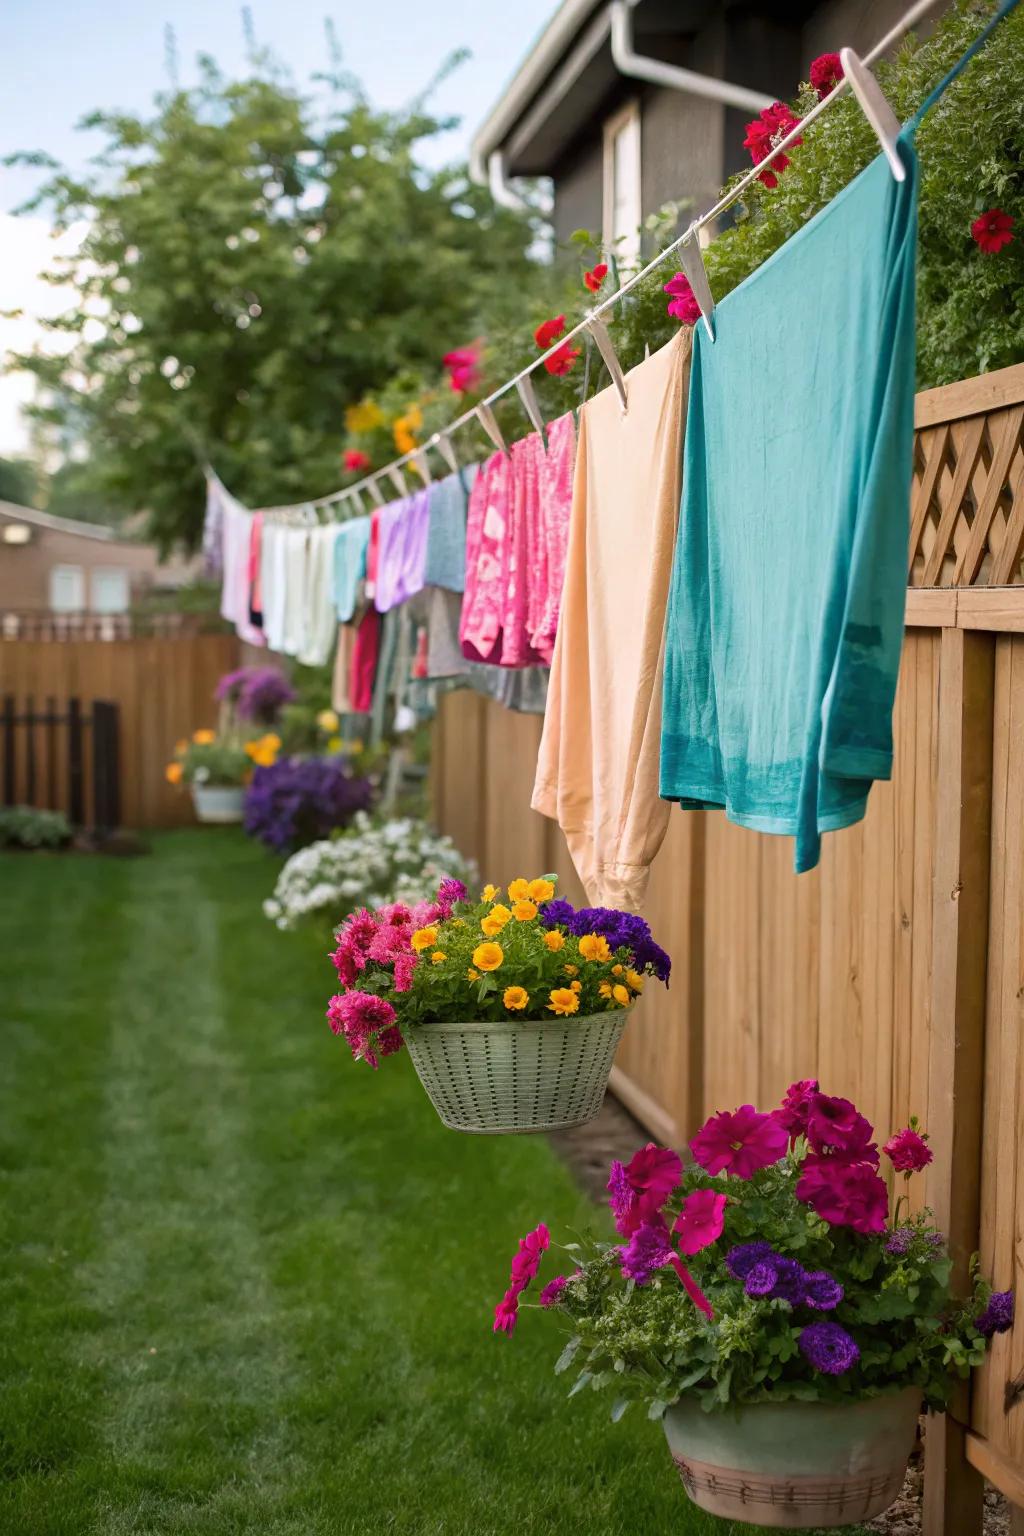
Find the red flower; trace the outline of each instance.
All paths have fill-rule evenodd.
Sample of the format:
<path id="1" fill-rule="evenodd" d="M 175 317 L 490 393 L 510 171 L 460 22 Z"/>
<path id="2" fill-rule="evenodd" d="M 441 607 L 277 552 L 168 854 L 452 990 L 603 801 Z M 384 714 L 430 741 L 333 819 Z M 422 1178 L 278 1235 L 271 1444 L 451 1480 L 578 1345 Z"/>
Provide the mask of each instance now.
<path id="1" fill-rule="evenodd" d="M 696 1161 L 712 1175 L 725 1171 L 746 1179 L 759 1169 L 779 1161 L 788 1149 L 788 1135 L 784 1128 L 770 1115 L 757 1112 L 752 1105 L 744 1105 L 733 1112 L 720 1112 L 710 1118 L 690 1142 L 691 1151 Z"/>
<path id="2" fill-rule="evenodd" d="M 597 293 L 602 285 L 608 271 L 608 266 L 604 263 L 598 263 L 594 268 L 585 272 L 583 276 L 583 283 L 590 292 Z"/>
<path id="3" fill-rule="evenodd" d="M 744 146 L 750 151 L 752 162 L 757 166 L 769 153 L 800 121 L 785 103 L 776 102 L 771 106 L 762 110 L 757 118 L 748 124 Z M 770 166 L 760 173 L 760 179 L 764 185 L 770 188 L 777 186 L 777 173 L 785 169 L 790 162 L 788 155 L 784 153 L 775 157 Z M 802 143 L 802 136 L 793 140 L 793 147 Z"/>
<path id="4" fill-rule="evenodd" d="M 867 1162 L 877 1167 L 879 1160 L 877 1148 L 872 1141 L 874 1130 L 866 1118 L 859 1113 L 851 1102 L 843 1098 L 816 1093 L 810 1099 L 806 1133 L 813 1153 L 848 1162 Z"/>
<path id="5" fill-rule="evenodd" d="M 347 449 L 343 456 L 343 465 L 346 472 L 356 472 L 368 470 L 372 464 L 370 458 L 364 451 L 357 449 Z"/>
<path id="6" fill-rule="evenodd" d="M 540 350 L 547 350 L 556 339 L 565 331 L 565 318 L 563 314 L 543 322 L 535 331 L 534 335 L 535 343 Z"/>
<path id="7" fill-rule="evenodd" d="M 921 1170 L 933 1161 L 933 1154 L 926 1144 L 926 1138 L 911 1126 L 896 1133 L 885 1145 L 883 1149 L 890 1159 L 896 1171 L 908 1174 Z"/>
<path id="8" fill-rule="evenodd" d="M 830 51 L 818 57 L 810 64 L 809 79 L 820 100 L 824 98 L 845 75 L 839 54 Z"/>
<path id="9" fill-rule="evenodd" d="M 971 224 L 972 237 L 983 252 L 991 254 L 997 253 L 1004 245 L 1011 243 L 1014 238 L 1012 231 L 1016 220 L 998 208 L 993 208 L 984 213 Z"/>
<path id="10" fill-rule="evenodd" d="M 796 1189 L 796 1197 L 805 1203 L 830 1225 L 845 1225 L 863 1234 L 883 1232 L 888 1216 L 888 1193 L 885 1183 L 869 1163 L 849 1164 L 833 1157 L 805 1161 Z"/>
<path id="11" fill-rule="evenodd" d="M 475 390 L 479 382 L 479 361 L 480 355 L 478 343 L 455 349 L 444 355 L 443 364 L 450 374 L 450 385 L 453 391 L 459 394 L 469 393 Z"/>
<path id="12" fill-rule="evenodd" d="M 676 318 L 683 324 L 694 324 L 700 318 L 701 312 L 689 281 L 684 273 L 678 272 L 662 287 L 664 291 L 672 296 L 667 307 L 667 314 Z"/>
<path id="13" fill-rule="evenodd" d="M 563 376 L 570 371 L 581 354 L 579 348 L 573 348 L 566 342 L 549 357 L 545 359 L 543 365 L 550 375 Z"/>

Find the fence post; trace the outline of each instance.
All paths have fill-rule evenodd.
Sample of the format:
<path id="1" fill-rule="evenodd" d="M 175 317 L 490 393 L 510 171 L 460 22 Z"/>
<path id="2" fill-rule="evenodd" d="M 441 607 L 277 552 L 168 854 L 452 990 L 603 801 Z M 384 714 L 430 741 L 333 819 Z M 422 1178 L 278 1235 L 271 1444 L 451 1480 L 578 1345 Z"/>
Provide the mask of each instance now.
<path id="1" fill-rule="evenodd" d="M 36 802 L 36 755 L 35 732 L 36 718 L 34 708 L 34 695 L 27 695 L 23 719 L 26 735 L 26 751 L 25 762 L 26 778 L 25 805 L 34 806 Z"/>
<path id="2" fill-rule="evenodd" d="M 954 1285 L 962 1293 L 968 1284 L 970 1256 L 978 1246 L 980 1219 L 981 1143 L 989 906 L 995 639 L 990 633 L 943 628 L 940 655 L 935 863 L 932 892 L 933 930 L 929 1080 L 929 1122 L 935 1161 L 929 1172 L 928 1197 L 940 1228 L 948 1234 Z M 970 1392 L 966 1383 L 958 1385 L 946 1414 L 928 1416 L 922 1536 L 982 1536 L 983 1481 L 965 1457 Z"/>
<path id="3" fill-rule="evenodd" d="M 51 695 L 46 698 L 46 707 L 44 717 L 46 752 L 47 796 L 47 807 L 52 810 L 58 810 L 57 769 L 57 728 L 59 721 L 55 698 Z"/>
<path id="4" fill-rule="evenodd" d="M 82 827 L 85 821 L 83 767 L 83 723 L 81 711 L 81 701 L 77 697 L 69 699 L 68 710 L 68 769 L 69 791 L 69 818 L 73 826 Z"/>
<path id="5" fill-rule="evenodd" d="M 9 807 L 15 805 L 16 789 L 15 781 L 16 761 L 15 738 L 15 703 L 12 695 L 5 695 L 3 702 L 2 718 L 3 730 L 3 804 Z"/>

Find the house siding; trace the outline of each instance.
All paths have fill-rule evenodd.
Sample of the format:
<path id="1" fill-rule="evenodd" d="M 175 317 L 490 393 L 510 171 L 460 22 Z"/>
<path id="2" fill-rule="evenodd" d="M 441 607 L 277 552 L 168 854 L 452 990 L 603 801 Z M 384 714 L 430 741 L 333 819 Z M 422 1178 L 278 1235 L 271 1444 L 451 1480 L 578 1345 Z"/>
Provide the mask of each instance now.
<path id="1" fill-rule="evenodd" d="M 86 606 L 92 607 L 91 574 L 98 569 L 122 568 L 127 571 L 131 598 L 135 598 L 153 583 L 157 575 L 158 557 L 154 547 L 121 540 L 97 538 L 30 523 L 32 539 L 27 545 L 8 545 L 0 542 L 0 611 L 38 612 L 50 609 L 50 572 L 57 565 L 79 566 L 84 572 Z M 29 518 L 20 516 L 18 507 L 0 508 L 0 530 L 7 523 L 29 522 Z"/>

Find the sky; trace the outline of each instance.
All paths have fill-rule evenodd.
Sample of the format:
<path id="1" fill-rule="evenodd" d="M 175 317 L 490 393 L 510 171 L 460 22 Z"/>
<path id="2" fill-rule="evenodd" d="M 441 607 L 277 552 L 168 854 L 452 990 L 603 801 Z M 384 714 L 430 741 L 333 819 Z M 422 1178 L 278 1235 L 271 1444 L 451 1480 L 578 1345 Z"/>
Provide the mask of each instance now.
<path id="1" fill-rule="evenodd" d="M 173 27 L 180 83 L 185 88 L 196 79 L 195 56 L 210 53 L 228 75 L 247 68 L 241 6 L 233 0 L 0 0 L 0 158 L 18 150 L 42 150 L 73 169 L 81 169 L 101 145 L 99 135 L 76 131 L 76 122 L 95 109 L 147 110 L 156 92 L 169 88 L 164 29 Z M 417 94 L 453 49 L 467 46 L 473 55 L 440 89 L 431 103 L 440 116 L 461 116 L 461 127 L 430 145 L 430 159 L 447 160 L 466 155 L 470 137 L 557 6 L 557 0 L 518 0 L 511 6 L 484 0 L 473 7 L 457 0 L 389 0 L 389 4 L 296 4 L 296 0 L 252 0 L 249 7 L 257 43 L 272 50 L 300 84 L 328 64 L 323 18 L 330 15 L 342 53 L 342 64 L 359 76 L 376 106 L 400 107 Z M 7 348 L 22 348 L 37 332 L 32 317 L 54 306 L 54 296 L 37 279 L 53 250 L 45 214 L 14 219 L 10 211 L 34 192 L 40 173 L 0 168 L 0 311 L 23 307 L 26 319 L 0 322 L 0 455 L 24 451 L 27 442 L 19 410 L 30 381 L 2 373 L 2 355 Z"/>

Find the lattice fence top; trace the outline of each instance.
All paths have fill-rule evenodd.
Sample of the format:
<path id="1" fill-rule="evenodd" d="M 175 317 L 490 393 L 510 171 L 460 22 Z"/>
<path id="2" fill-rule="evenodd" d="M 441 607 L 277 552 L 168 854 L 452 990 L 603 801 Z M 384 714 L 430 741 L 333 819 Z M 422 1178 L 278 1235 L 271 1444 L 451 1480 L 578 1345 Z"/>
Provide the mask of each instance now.
<path id="1" fill-rule="evenodd" d="M 909 576 L 911 588 L 1024 585 L 1024 363 L 1016 366 L 917 395 L 916 405 Z"/>

